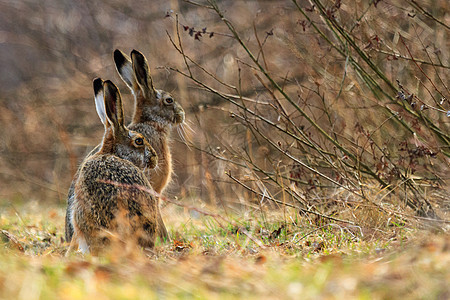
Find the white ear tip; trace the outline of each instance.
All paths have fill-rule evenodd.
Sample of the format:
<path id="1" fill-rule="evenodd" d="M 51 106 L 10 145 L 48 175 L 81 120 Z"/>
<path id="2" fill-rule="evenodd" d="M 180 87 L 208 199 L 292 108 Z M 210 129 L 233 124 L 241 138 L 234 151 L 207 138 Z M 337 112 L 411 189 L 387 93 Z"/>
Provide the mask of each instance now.
<path id="1" fill-rule="evenodd" d="M 96 109 L 98 115 L 103 125 L 105 126 L 107 125 L 106 120 L 106 112 L 104 100 L 103 83 L 103 79 L 102 81 L 100 78 L 96 78 L 93 83 L 94 91 L 94 97 Z"/>
<path id="2" fill-rule="evenodd" d="M 96 97 L 95 98 L 95 104 L 97 113 L 102 123 L 102 124 L 106 125 L 106 113 L 104 104 L 104 100 L 103 93 L 99 94 L 98 93 Z"/>

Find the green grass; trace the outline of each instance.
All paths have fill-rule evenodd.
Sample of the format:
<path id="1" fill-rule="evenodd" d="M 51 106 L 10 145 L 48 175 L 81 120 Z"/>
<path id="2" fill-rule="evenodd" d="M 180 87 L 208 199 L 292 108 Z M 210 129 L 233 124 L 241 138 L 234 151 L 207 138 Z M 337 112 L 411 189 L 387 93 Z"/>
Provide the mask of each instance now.
<path id="1" fill-rule="evenodd" d="M 172 209 L 167 222 L 174 238 L 174 243 L 160 244 L 152 251 L 143 251 L 135 248 L 115 247 L 104 257 L 81 256 L 75 252 L 68 257 L 64 256 L 67 246 L 62 240 L 63 234 L 64 212 L 62 208 L 43 208 L 30 204 L 19 208 L 3 207 L 0 214 L 0 286 L 0 299 L 151 299 L 155 298 L 220 299 L 246 298 L 253 299 L 316 299 L 320 297 L 326 299 L 443 299 L 449 297 L 450 239 L 445 235 L 394 226 L 383 228 L 383 234 L 335 225 L 312 226 L 291 212 L 286 215 L 264 216 L 264 220 L 258 215 L 234 216 L 229 223 L 217 222 L 213 218 Z M 245 228 L 247 235 L 242 232 L 239 227 Z"/>

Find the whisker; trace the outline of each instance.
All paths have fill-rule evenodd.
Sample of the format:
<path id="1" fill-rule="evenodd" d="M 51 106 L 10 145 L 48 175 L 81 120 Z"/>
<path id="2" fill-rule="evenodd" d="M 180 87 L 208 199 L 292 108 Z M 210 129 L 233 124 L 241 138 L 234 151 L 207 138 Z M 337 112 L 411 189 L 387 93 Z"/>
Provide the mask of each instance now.
<path id="1" fill-rule="evenodd" d="M 184 122 L 180 125 L 184 128 L 183 129 L 187 128 L 191 133 L 195 133 L 195 132 L 191 126 L 192 122 L 193 121 L 186 121 Z"/>
<path id="2" fill-rule="evenodd" d="M 178 135 L 181 139 L 182 142 L 186 144 L 186 139 L 182 131 L 181 126 L 183 125 L 181 125 L 177 127 L 177 131 Z"/>
<path id="3" fill-rule="evenodd" d="M 191 150 L 190 143 L 191 142 L 187 140 L 187 135 L 184 127 L 182 125 L 177 128 L 178 133 L 182 140 L 185 145 Z"/>
<path id="4" fill-rule="evenodd" d="M 152 172 L 152 171 L 156 173 L 160 171 L 161 169 L 160 165 L 158 163 L 157 166 L 155 168 L 151 169 L 148 168 L 146 173 L 148 173 Z"/>
<path id="5" fill-rule="evenodd" d="M 186 145 L 187 143 L 186 137 L 185 135 L 182 125 L 178 127 L 177 126 L 177 131 L 182 140 Z"/>
<path id="6" fill-rule="evenodd" d="M 181 128 L 184 133 L 186 137 L 192 136 L 195 132 L 187 123 L 186 126 L 182 126 L 182 128 Z M 192 143 L 191 139 L 189 139 L 189 143 L 190 142 Z M 187 129 L 189 130 L 186 130 Z"/>

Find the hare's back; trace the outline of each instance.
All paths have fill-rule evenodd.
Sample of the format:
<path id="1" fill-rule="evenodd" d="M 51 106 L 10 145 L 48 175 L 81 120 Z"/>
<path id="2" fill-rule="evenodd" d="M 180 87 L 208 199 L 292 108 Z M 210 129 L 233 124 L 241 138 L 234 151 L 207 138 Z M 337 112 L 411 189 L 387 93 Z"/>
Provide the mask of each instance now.
<path id="1" fill-rule="evenodd" d="M 135 184 L 140 186 L 147 187 L 149 184 L 142 172 L 139 168 L 129 161 L 110 154 L 93 154 L 84 164 L 82 168 L 82 173 L 86 179 L 94 179 L 100 183 L 107 183 L 113 186 L 125 188 L 126 186 Z"/>
<path id="2" fill-rule="evenodd" d="M 73 225 L 79 237 L 83 237 L 94 253 L 109 241 L 102 228 L 117 234 L 122 238 L 136 238 L 140 245 L 146 247 L 153 247 L 157 229 L 157 205 L 156 198 L 152 195 L 150 186 L 144 174 L 130 162 L 111 155 L 95 154 L 84 162 L 75 186 L 75 198 L 73 220 Z"/>
<path id="3" fill-rule="evenodd" d="M 94 219 L 99 220 L 101 226 L 107 226 L 107 222 L 112 219 L 118 208 L 122 205 L 124 209 L 129 210 L 130 216 L 135 215 L 141 215 L 143 211 L 151 211 L 156 210 L 156 201 L 154 197 L 151 193 L 151 188 L 149 183 L 142 171 L 130 162 L 111 155 L 107 155 L 95 154 L 84 163 L 81 171 L 79 181 L 76 188 L 79 200 L 85 202 L 84 205 L 95 209 L 90 210 L 95 214 Z"/>

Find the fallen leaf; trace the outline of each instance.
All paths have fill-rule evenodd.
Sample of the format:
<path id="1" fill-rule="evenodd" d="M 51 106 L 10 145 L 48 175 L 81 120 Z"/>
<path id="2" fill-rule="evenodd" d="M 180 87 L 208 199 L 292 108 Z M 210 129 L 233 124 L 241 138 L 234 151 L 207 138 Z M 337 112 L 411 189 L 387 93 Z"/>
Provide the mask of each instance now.
<path id="1" fill-rule="evenodd" d="M 71 262 L 68 264 L 67 265 L 65 269 L 65 272 L 70 275 L 73 275 L 82 271 L 90 267 L 91 265 L 92 264 L 86 261 L 77 261 L 75 262 Z"/>
<path id="2" fill-rule="evenodd" d="M 5 236 L 13 247 L 14 248 L 22 252 L 24 252 L 24 248 L 23 247 L 16 237 L 12 234 L 5 230 L 1 230 L 0 232 Z"/>
<path id="3" fill-rule="evenodd" d="M 267 260 L 266 256 L 262 255 L 258 255 L 260 256 L 257 256 L 255 260 L 255 264 L 260 265 L 264 264 Z"/>

